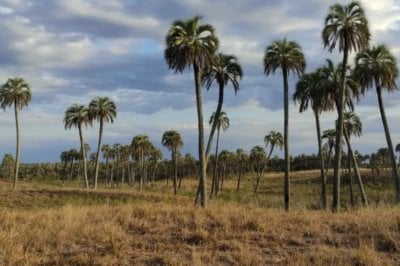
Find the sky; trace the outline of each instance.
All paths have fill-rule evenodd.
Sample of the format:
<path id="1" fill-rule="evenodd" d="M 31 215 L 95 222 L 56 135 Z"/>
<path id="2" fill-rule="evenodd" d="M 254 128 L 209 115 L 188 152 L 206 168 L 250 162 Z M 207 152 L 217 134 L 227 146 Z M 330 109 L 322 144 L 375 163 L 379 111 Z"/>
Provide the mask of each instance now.
<path id="1" fill-rule="evenodd" d="M 242 148 L 248 151 L 255 145 L 263 145 L 264 136 L 271 130 L 283 131 L 283 91 L 281 71 L 267 77 L 263 72 L 263 59 L 265 48 L 275 40 L 285 38 L 299 43 L 305 55 L 307 64 L 306 72 L 310 72 L 323 65 L 328 57 L 337 63 L 341 61 L 341 55 L 337 52 L 329 53 L 322 45 L 321 32 L 330 6 L 336 3 L 347 5 L 348 1 L 336 0 L 269 1 L 261 0 L 103 0 L 0 0 L 0 82 L 4 83 L 9 77 L 21 76 L 30 84 L 33 96 L 29 106 L 20 111 L 21 161 L 26 163 L 39 162 L 57 162 L 62 151 L 74 148 L 79 149 L 78 131 L 73 128 L 65 131 L 63 121 L 65 110 L 74 103 L 87 104 L 96 96 L 109 96 L 117 105 L 118 114 L 113 124 L 105 124 L 103 143 L 111 145 L 117 143 L 128 145 L 136 134 L 146 134 L 155 145 L 161 147 L 161 135 L 168 130 L 177 130 L 182 136 L 184 143 L 182 153 L 190 152 L 197 158 L 197 121 L 193 74 L 190 70 L 178 74 L 169 69 L 164 59 L 165 39 L 166 33 L 174 20 L 188 18 L 198 14 L 203 16 L 202 22 L 213 25 L 220 42 L 220 52 L 236 55 L 245 75 L 240 82 L 240 89 L 236 95 L 231 86 L 226 87 L 223 109 L 230 119 L 230 128 L 221 135 L 220 149 L 234 150 Z M 364 1 L 360 3 L 365 7 L 372 37 L 371 45 L 385 43 L 396 57 L 400 59 L 400 2 L 396 0 Z M 353 139 L 353 148 L 363 153 L 371 153 L 386 145 L 375 92 L 371 90 L 356 106 L 355 111 L 360 117 L 363 124 L 363 136 Z M 314 118 L 311 111 L 300 113 L 292 100 L 289 107 L 290 151 L 292 155 L 318 153 Z M 0 110 L 0 158 L 6 153 L 15 154 L 15 125 L 13 109 Z M 397 92 L 383 95 L 388 120 L 394 145 L 400 142 L 400 96 Z M 204 115 L 206 122 L 217 106 L 217 86 L 203 91 Z M 96 151 L 99 125 L 95 123 L 84 131 L 84 139 L 91 147 L 92 152 Z M 324 113 L 321 117 L 322 130 L 332 128 L 336 118 L 335 113 Z M 291 76 L 289 81 L 290 95 L 294 92 L 297 77 Z M 164 157 L 169 158 L 169 151 L 163 148 Z M 205 124 L 207 135 L 211 127 Z M 353 64 L 354 53 L 349 62 Z M 283 152 L 277 151 L 279 157 Z"/>

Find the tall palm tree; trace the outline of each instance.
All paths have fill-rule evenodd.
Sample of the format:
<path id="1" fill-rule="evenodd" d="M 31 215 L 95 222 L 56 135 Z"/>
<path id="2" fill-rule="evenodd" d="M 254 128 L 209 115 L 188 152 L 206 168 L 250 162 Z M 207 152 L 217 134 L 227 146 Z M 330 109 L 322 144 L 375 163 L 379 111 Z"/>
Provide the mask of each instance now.
<path id="1" fill-rule="evenodd" d="M 388 148 L 391 159 L 393 181 L 394 185 L 396 201 L 400 204 L 400 183 L 399 176 L 396 164 L 395 154 L 390 134 L 389 126 L 386 117 L 382 95 L 382 90 L 392 92 L 398 89 L 395 81 L 398 76 L 399 71 L 397 67 L 396 59 L 385 45 L 378 45 L 380 46 L 375 46 L 360 53 L 356 56 L 356 66 L 355 71 L 356 75 L 359 79 L 362 86 L 362 94 L 374 86 L 376 90 L 380 112 Z"/>
<path id="2" fill-rule="evenodd" d="M 282 71 L 284 90 L 284 145 L 285 167 L 285 179 L 284 192 L 285 210 L 288 212 L 289 208 L 290 186 L 289 181 L 290 165 L 289 142 L 288 144 L 289 132 L 289 99 L 288 76 L 290 72 L 299 75 L 304 72 L 305 66 L 305 58 L 300 46 L 296 42 L 288 41 L 285 37 L 285 39 L 274 41 L 271 45 L 266 48 L 264 58 L 264 71 L 267 76 L 272 73 L 273 74 L 279 67 Z"/>
<path id="3" fill-rule="evenodd" d="M 176 196 L 177 192 L 177 159 L 179 150 L 183 147 L 183 141 L 180 134 L 177 131 L 173 130 L 169 130 L 171 131 L 166 131 L 162 136 L 162 145 L 166 147 L 171 151 L 171 155 L 173 163 L 173 179 L 174 193 Z"/>
<path id="4" fill-rule="evenodd" d="M 326 92 L 326 87 L 321 86 L 322 79 L 319 71 L 311 73 L 302 75 L 296 86 L 296 90 L 293 96 L 294 101 L 299 103 L 299 112 L 303 112 L 307 110 L 309 105 L 313 111 L 315 119 L 317 133 L 318 149 L 319 157 L 320 161 L 321 181 L 321 208 L 326 209 L 327 200 L 326 189 L 326 181 L 324 160 L 324 156 L 323 152 L 321 135 L 320 120 L 319 116 L 322 111 L 327 111 L 333 109 L 334 104 L 329 98 L 330 94 Z"/>
<path id="5" fill-rule="evenodd" d="M 219 45 L 218 37 L 216 37 L 214 27 L 209 24 L 201 24 L 201 16 L 195 16 L 185 20 L 178 20 L 173 22 L 167 34 L 166 39 L 165 59 L 170 69 L 173 69 L 177 72 L 182 72 L 188 68 L 193 67 L 198 121 L 198 130 L 199 134 L 198 138 L 199 160 L 199 177 L 200 203 L 202 207 L 206 207 L 207 203 L 206 190 L 206 163 L 204 145 L 204 132 L 202 102 L 201 81 L 202 72 L 210 68 L 214 60 L 213 56 Z"/>
<path id="6" fill-rule="evenodd" d="M 215 81 L 219 86 L 219 91 L 218 104 L 215 112 L 215 116 L 218 117 L 221 112 L 224 98 L 224 90 L 225 86 L 231 83 L 236 94 L 239 89 L 239 81 L 243 75 L 242 69 L 240 65 L 237 61 L 237 58 L 233 55 L 226 55 L 222 53 L 217 53 L 219 54 L 215 55 L 214 62 L 210 68 L 203 72 L 202 77 L 202 81 L 208 90 Z M 212 123 L 209 137 L 206 150 L 206 158 L 207 160 L 211 150 L 212 141 L 217 127 L 217 120 L 214 120 L 214 123 Z"/>
<path id="7" fill-rule="evenodd" d="M 343 127 L 345 140 L 348 147 L 349 154 L 348 155 L 353 165 L 357 180 L 360 190 L 362 201 L 364 205 L 368 205 L 368 203 L 364 187 L 361 178 L 358 167 L 358 164 L 352 149 L 350 141 L 350 136 L 352 135 L 357 136 L 361 136 L 362 132 L 362 124 L 360 118 L 353 112 L 345 112 L 344 115 L 344 123 Z"/>
<path id="8" fill-rule="evenodd" d="M 113 122 L 117 115 L 117 111 L 115 103 L 111 99 L 107 97 L 96 97 L 90 102 L 89 107 L 89 120 L 91 121 L 95 120 L 100 123 L 99 130 L 98 146 L 97 149 L 95 167 L 95 172 L 94 189 L 98 188 L 97 187 L 98 175 L 99 163 L 99 157 L 101 146 L 101 142 L 103 133 L 103 129 L 104 123 L 109 123 L 107 122 L 113 123 Z"/>
<path id="9" fill-rule="evenodd" d="M 81 155 L 84 168 L 84 176 L 85 186 L 88 190 L 89 186 L 87 172 L 86 152 L 85 145 L 83 140 L 82 125 L 86 126 L 90 123 L 88 114 L 89 110 L 87 106 L 76 104 L 71 105 L 65 112 L 64 121 L 65 129 L 69 129 L 73 127 L 78 128 L 80 144 Z"/>
<path id="10" fill-rule="evenodd" d="M 226 112 L 222 111 L 221 111 L 218 116 L 216 112 L 214 112 L 211 116 L 209 122 L 209 124 L 214 125 L 215 123 L 217 131 L 217 136 L 215 152 L 215 156 L 213 174 L 212 184 L 211 189 L 210 198 L 212 197 L 213 193 L 217 194 L 217 188 L 216 190 L 217 184 L 217 180 L 216 174 L 218 162 L 218 153 L 219 145 L 220 133 L 221 129 L 225 132 L 229 127 L 230 126 L 230 122 Z"/>
<path id="11" fill-rule="evenodd" d="M 18 77 L 9 78 L 4 85 L 0 88 L 0 104 L 4 111 L 8 107 L 14 106 L 15 119 L 16 127 L 16 151 L 14 169 L 14 175 L 13 190 L 15 190 L 18 178 L 19 164 L 19 150 L 20 146 L 19 141 L 19 112 L 23 107 L 27 106 L 30 101 L 32 96 L 29 84 L 22 78 Z"/>
<path id="12" fill-rule="evenodd" d="M 335 49 L 337 42 L 339 47 L 339 52 L 343 52 L 342 69 L 339 91 L 338 120 L 338 125 L 336 137 L 334 171 L 334 181 L 333 196 L 332 211 L 336 212 L 340 210 L 340 175 L 342 148 L 343 130 L 344 95 L 346 79 L 346 71 L 349 53 L 353 50 L 362 50 L 368 47 L 370 37 L 370 33 L 368 27 L 368 22 L 365 16 L 364 10 L 359 2 L 354 1 L 344 6 L 338 4 L 331 6 L 328 14 L 325 19 L 325 25 L 322 34 L 322 39 L 325 47 L 331 52 Z"/>

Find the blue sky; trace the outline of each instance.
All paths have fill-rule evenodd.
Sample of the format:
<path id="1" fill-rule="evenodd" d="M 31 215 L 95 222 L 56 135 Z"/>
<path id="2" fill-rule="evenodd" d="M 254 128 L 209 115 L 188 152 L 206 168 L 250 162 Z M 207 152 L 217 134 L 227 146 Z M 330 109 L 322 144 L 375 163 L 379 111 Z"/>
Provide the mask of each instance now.
<path id="1" fill-rule="evenodd" d="M 5 82 L 8 77 L 21 76 L 31 84 L 33 98 L 28 108 L 23 110 L 20 117 L 21 135 L 21 158 L 23 162 L 58 161 L 61 151 L 79 147 L 77 129 L 64 130 L 63 123 L 64 110 L 74 103 L 88 104 L 94 96 L 108 96 L 114 100 L 118 109 L 118 116 L 114 123 L 105 126 L 103 143 L 112 144 L 116 143 L 129 144 L 133 136 L 146 133 L 153 143 L 159 146 L 162 133 L 171 129 L 178 130 L 182 134 L 185 145 L 182 152 L 189 152 L 196 156 L 197 138 L 197 123 L 192 72 L 176 74 L 168 69 L 163 57 L 165 35 L 172 22 L 177 19 L 184 19 L 197 14 L 203 15 L 203 22 L 213 25 L 220 40 L 220 51 L 237 56 L 244 72 L 239 91 L 236 96 L 230 87 L 226 88 L 224 108 L 230 118 L 231 125 L 227 132 L 222 134 L 221 149 L 235 150 L 240 147 L 248 150 L 255 145 L 262 145 L 264 136 L 271 130 L 283 131 L 283 104 L 282 85 L 280 72 L 268 77 L 263 74 L 262 58 L 266 46 L 277 39 L 286 37 L 297 42 L 302 46 L 307 62 L 307 71 L 311 71 L 325 63 L 325 57 L 340 62 L 340 55 L 324 50 L 320 36 L 324 19 L 331 4 L 338 3 L 344 4 L 349 1 L 313 0 L 291 1 L 236 0 L 145 0 L 110 0 L 106 1 L 84 0 L 0 0 L 0 37 L 2 41 L 0 52 L 0 81 Z M 396 57 L 400 59 L 400 2 L 393 0 L 361 1 L 366 11 L 372 35 L 371 45 L 386 43 Z M 373 89 L 355 108 L 363 123 L 364 134 L 359 138 L 353 140 L 354 148 L 364 153 L 369 153 L 386 145 L 375 94 Z M 315 124 L 311 112 L 299 113 L 292 102 L 290 108 L 290 149 L 292 154 L 316 153 Z M 15 132 L 14 115 L 11 109 L 0 113 L 0 155 L 15 152 Z M 383 95 L 394 144 L 400 143 L 400 97 L 398 93 Z M 204 115 L 207 120 L 216 107 L 217 91 L 216 87 L 203 91 L 204 103 Z M 92 151 L 96 150 L 98 123 L 84 131 L 85 141 L 91 145 Z M 322 129 L 332 128 L 335 117 L 334 113 L 322 114 Z M 292 94 L 296 80 L 292 76 L 289 86 Z M 167 158 L 169 153 L 164 149 L 164 153 Z"/>

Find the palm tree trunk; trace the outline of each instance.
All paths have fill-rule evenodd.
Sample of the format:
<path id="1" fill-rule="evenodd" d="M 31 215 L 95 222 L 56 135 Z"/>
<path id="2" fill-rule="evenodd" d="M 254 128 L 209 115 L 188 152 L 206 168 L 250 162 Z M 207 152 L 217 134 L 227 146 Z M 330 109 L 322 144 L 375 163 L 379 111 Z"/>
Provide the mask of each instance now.
<path id="1" fill-rule="evenodd" d="M 333 193 L 332 212 L 340 212 L 340 176 L 341 164 L 342 150 L 343 128 L 343 123 L 344 119 L 343 115 L 344 99 L 345 94 L 344 94 L 346 79 L 346 69 L 348 58 L 348 50 L 349 45 L 347 39 L 345 39 L 344 47 L 343 52 L 343 59 L 341 75 L 341 79 L 339 91 L 339 100 L 337 108 L 338 112 L 338 127 L 336 130 L 335 157 L 334 164 Z"/>
<path id="2" fill-rule="evenodd" d="M 174 193 L 176 196 L 177 192 L 177 154 L 176 150 L 173 150 L 172 155 L 173 161 L 173 165 L 174 171 L 173 169 L 174 175 L 173 179 Z"/>
<path id="3" fill-rule="evenodd" d="M 80 141 L 81 147 L 81 153 L 83 161 L 84 170 L 84 174 L 85 184 L 86 189 L 90 188 L 89 187 L 87 173 L 87 167 L 86 156 L 86 152 L 84 148 L 84 145 L 82 131 L 81 124 L 79 124 L 78 127 Z"/>
<path id="4" fill-rule="evenodd" d="M 351 153 L 349 147 L 348 149 L 348 171 L 349 183 L 350 197 L 351 205 L 353 208 L 355 204 L 354 200 L 353 185 L 353 183 L 351 169 L 352 165 L 350 153 Z"/>
<path id="5" fill-rule="evenodd" d="M 19 168 L 19 127 L 18 110 L 17 103 L 18 102 L 14 101 L 15 120 L 16 126 L 16 152 L 14 168 L 14 175 L 13 190 L 15 191 L 17 187 L 18 174 Z"/>
<path id="6" fill-rule="evenodd" d="M 217 123 L 218 123 L 217 119 L 214 119 L 211 129 L 207 145 L 206 154 L 206 159 L 208 162 L 209 155 L 211 151 L 212 142 L 215 131 L 217 128 Z M 222 108 L 224 96 L 224 85 L 225 84 L 221 83 L 219 85 L 219 93 L 218 104 L 215 113 L 215 118 L 218 118 L 220 115 Z"/>
<path id="7" fill-rule="evenodd" d="M 359 171 L 357 162 L 354 156 L 354 155 L 350 142 L 349 137 L 346 131 L 344 131 L 344 135 L 346 143 L 348 147 L 349 153 L 349 155 L 352 161 L 354 169 L 354 174 L 355 172 L 357 182 L 359 187 L 362 200 L 362 202 L 366 207 L 368 204 L 368 202 L 363 184 L 361 178 Z"/>
<path id="8" fill-rule="evenodd" d="M 392 167 L 392 174 L 394 186 L 396 203 L 400 203 L 400 184 L 398 172 L 397 168 L 396 163 L 393 146 L 390 134 L 390 132 L 385 113 L 383 101 L 382 97 L 381 88 L 376 81 L 376 89 L 377 93 L 380 112 L 383 125 L 385 133 L 386 141 L 387 141 L 388 149 Z"/>
<path id="9" fill-rule="evenodd" d="M 99 166 L 99 157 L 101 145 L 101 142 L 103 130 L 103 119 L 100 119 L 99 135 L 97 151 L 96 156 L 95 174 L 94 187 L 94 189 L 97 189 L 98 176 Z"/>
<path id="10" fill-rule="evenodd" d="M 241 158 L 239 171 L 238 176 L 237 186 L 236 190 L 238 193 L 240 189 L 241 179 L 243 168 L 243 158 Z"/>
<path id="11" fill-rule="evenodd" d="M 285 169 L 284 192 L 284 197 L 285 211 L 289 211 L 290 189 L 290 165 L 289 142 L 288 143 L 289 136 L 289 103 L 288 80 L 288 73 L 286 68 L 281 69 L 283 73 L 284 91 L 284 149 Z"/>
<path id="12" fill-rule="evenodd" d="M 196 62 L 193 65 L 195 81 L 195 88 L 197 108 L 198 122 L 198 130 L 199 134 L 198 139 L 199 161 L 199 184 L 200 200 L 200 204 L 203 208 L 207 206 L 206 179 L 206 166 L 207 166 L 206 162 L 204 146 L 204 130 L 203 117 L 202 102 L 201 79 L 201 75 L 200 70 Z M 196 199 L 197 201 L 197 196 Z"/>
<path id="13" fill-rule="evenodd" d="M 325 169 L 324 162 L 324 158 L 322 146 L 321 133 L 319 115 L 318 111 L 314 112 L 315 117 L 317 134 L 320 163 L 321 177 L 321 208 L 325 210 L 327 206 L 327 201 L 326 182 Z"/>
<path id="14" fill-rule="evenodd" d="M 218 127 L 217 132 L 217 136 L 215 152 L 215 158 L 213 171 L 212 188 L 211 186 L 210 198 L 211 200 L 214 191 L 215 191 L 217 187 L 216 180 L 217 182 L 216 172 L 217 174 L 218 162 L 218 154 L 219 144 L 220 130 Z M 214 119 L 214 121 L 216 120 L 218 119 Z"/>

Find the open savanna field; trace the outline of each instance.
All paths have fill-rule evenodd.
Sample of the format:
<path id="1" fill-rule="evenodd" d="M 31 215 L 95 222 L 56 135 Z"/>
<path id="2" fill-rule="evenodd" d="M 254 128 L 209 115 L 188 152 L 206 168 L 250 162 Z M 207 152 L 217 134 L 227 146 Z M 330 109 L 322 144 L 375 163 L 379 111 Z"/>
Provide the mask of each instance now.
<path id="1" fill-rule="evenodd" d="M 236 193 L 236 181 L 233 177 L 225 182 L 224 191 L 204 209 L 192 206 L 197 182 L 193 179 L 184 179 L 177 196 L 172 195 L 171 181 L 168 188 L 165 181 L 148 185 L 144 191 L 138 192 L 136 187 L 126 187 L 113 189 L 101 188 L 96 191 L 75 188 L 70 184 L 55 182 L 51 183 L 21 182 L 17 191 L 11 192 L 11 182 L 0 181 L 0 263 L 4 265 L 202 265 L 263 265 L 267 264 L 318 265 L 400 265 L 400 208 L 389 204 L 393 193 L 389 180 L 375 180 L 364 170 L 366 192 L 370 201 L 370 207 L 363 207 L 359 204 L 352 209 L 349 205 L 347 183 L 342 184 L 343 208 L 339 214 L 318 210 L 319 187 L 317 170 L 292 173 L 292 194 L 291 212 L 283 212 L 283 174 L 267 174 L 262 181 L 260 194 L 256 196 L 251 191 L 251 175 L 247 177 L 240 192 Z M 355 186 L 355 193 L 359 202 L 358 191 Z"/>

